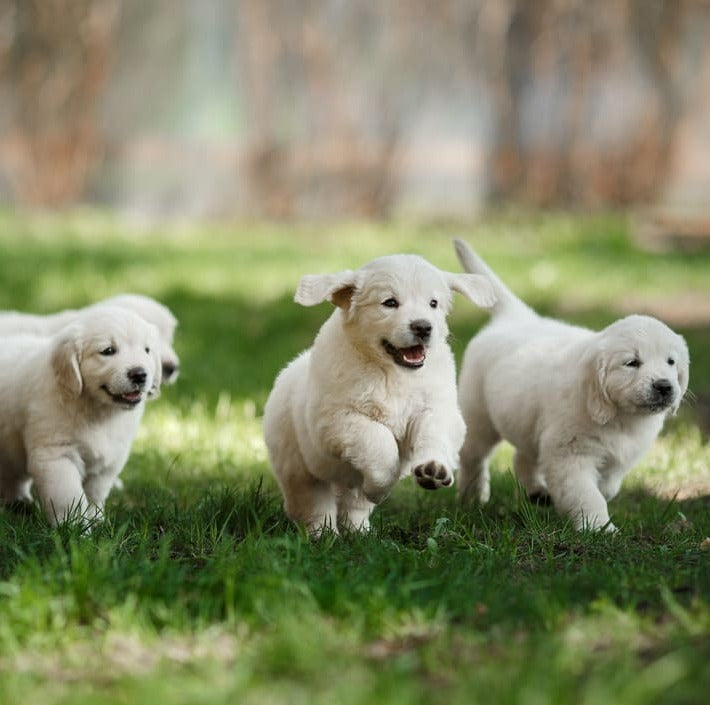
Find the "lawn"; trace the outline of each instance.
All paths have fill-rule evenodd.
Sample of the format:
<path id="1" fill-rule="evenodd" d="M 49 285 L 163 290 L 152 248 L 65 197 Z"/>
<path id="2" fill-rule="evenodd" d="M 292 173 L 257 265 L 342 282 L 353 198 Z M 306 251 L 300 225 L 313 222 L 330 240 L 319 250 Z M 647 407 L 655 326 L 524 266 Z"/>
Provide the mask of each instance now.
<path id="1" fill-rule="evenodd" d="M 687 704 L 705 702 L 710 688 L 710 427 L 710 318 L 688 317 L 687 302 L 710 298 L 710 254 L 646 254 L 634 246 L 626 216 L 497 214 L 475 225 L 430 224 L 174 224 L 156 227 L 95 213 L 21 216 L 0 212 L 0 307 L 45 312 L 82 305 L 125 290 L 149 294 L 168 304 L 180 320 L 176 346 L 182 360 L 181 379 L 150 404 L 123 475 L 125 489 L 109 497 L 106 521 L 88 536 L 72 525 L 51 530 L 37 512 L 0 510 L 0 702 L 45 704 L 348 703 Z M 330 307 L 301 308 L 291 300 L 300 274 L 354 268 L 377 255 L 401 251 L 418 252 L 443 268 L 457 269 L 451 236 L 465 236 L 524 299 L 546 313 L 598 328 L 631 310 L 662 311 L 691 346 L 691 396 L 609 506 L 619 535 L 576 534 L 551 509 L 532 507 L 520 495 L 510 471 L 511 449 L 502 447 L 494 461 L 492 501 L 484 508 L 460 508 L 453 490 L 426 493 L 407 480 L 377 509 L 371 533 L 310 540 L 286 520 L 261 437 L 261 414 L 270 386 L 279 368 L 310 343 Z M 458 297 L 451 317 L 452 345 L 459 360 L 469 337 L 485 322 L 485 315 Z"/>

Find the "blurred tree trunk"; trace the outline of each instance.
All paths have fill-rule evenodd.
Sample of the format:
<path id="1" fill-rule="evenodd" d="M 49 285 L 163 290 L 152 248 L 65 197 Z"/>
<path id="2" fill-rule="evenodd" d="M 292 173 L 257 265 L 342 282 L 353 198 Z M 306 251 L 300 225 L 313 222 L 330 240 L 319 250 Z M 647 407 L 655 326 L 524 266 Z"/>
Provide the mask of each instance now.
<path id="1" fill-rule="evenodd" d="M 541 205 L 564 204 L 625 204 L 652 199 L 663 184 L 672 154 L 682 103 L 678 90 L 679 52 L 683 27 L 694 4 L 688 0 L 622 0 L 589 4 L 586 0 L 500 0 L 483 4 L 477 31 L 477 54 L 494 116 L 494 136 L 489 161 L 491 199 L 512 198 Z M 641 59 L 640 69 L 654 87 L 646 94 L 638 123 L 623 140 L 609 144 L 593 134 L 593 117 L 598 96 L 593 90 L 623 67 L 633 66 L 635 55 Z M 550 101 L 538 100 L 536 111 L 530 108 L 531 98 L 547 95 Z M 614 112 L 625 113 L 622 105 L 614 105 Z"/>
<path id="2" fill-rule="evenodd" d="M 101 143 L 95 108 L 106 77 L 120 0 L 5 0 L 3 12 L 5 25 L 10 28 L 10 40 L 1 56 L 0 70 L 9 86 L 10 114 L 8 173 L 18 202 L 34 206 L 55 206 L 67 204 L 82 198 L 91 168 L 101 156 Z"/>

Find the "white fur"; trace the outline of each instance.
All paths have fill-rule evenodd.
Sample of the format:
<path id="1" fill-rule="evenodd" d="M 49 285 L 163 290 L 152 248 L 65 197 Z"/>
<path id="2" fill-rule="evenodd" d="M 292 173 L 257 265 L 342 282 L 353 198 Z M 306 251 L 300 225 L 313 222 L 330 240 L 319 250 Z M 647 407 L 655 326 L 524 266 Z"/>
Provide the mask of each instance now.
<path id="1" fill-rule="evenodd" d="M 540 316 L 513 295 L 490 269 L 464 242 L 456 240 L 456 251 L 465 270 L 488 275 L 494 284 L 498 301 L 494 308 L 492 321 L 470 341 L 464 356 L 459 383 L 459 401 L 468 428 L 461 454 L 459 493 L 485 502 L 489 497 L 488 456 L 502 438 L 515 446 L 514 470 L 529 496 L 550 496 L 557 510 L 572 520 L 576 528 L 613 530 L 606 503 L 618 493 L 623 477 L 652 445 L 669 413 L 676 410 L 688 386 L 689 357 L 685 340 L 653 317 L 633 315 L 620 320 L 597 332 Z M 667 379 L 671 394 L 662 402 L 651 384 Z M 634 359 L 640 360 L 640 367 L 626 366 Z"/>
<path id="2" fill-rule="evenodd" d="M 366 529 L 373 506 L 384 499 L 398 480 L 412 471 L 420 484 L 430 489 L 451 484 L 465 430 L 456 400 L 454 359 L 446 341 L 448 334 L 446 319 L 453 288 L 480 305 L 491 305 L 495 299 L 489 281 L 477 275 L 457 275 L 441 272 L 423 259 L 412 255 L 395 255 L 377 259 L 359 270 L 302 277 L 294 300 L 304 305 L 314 305 L 327 299 L 338 306 L 320 330 L 311 349 L 301 354 L 280 373 L 265 407 L 264 434 L 274 472 L 285 498 L 285 510 L 292 520 L 303 523 L 315 534 L 324 527 Z M 383 346 L 383 339 L 400 350 L 420 343 L 409 323 L 426 320 L 432 327 L 423 366 L 413 369 L 399 365 Z M 392 298 L 399 302 L 397 308 L 383 305 Z"/>
<path id="3" fill-rule="evenodd" d="M 117 306 L 132 311 L 157 327 L 160 336 L 159 347 L 163 367 L 162 384 L 171 384 L 176 381 L 179 371 L 179 359 L 173 347 L 173 342 L 177 319 L 166 306 L 147 296 L 135 294 L 120 294 L 79 310 L 70 309 L 53 314 L 39 315 L 10 311 L 0 312 L 0 336 L 28 334 L 38 336 L 51 336 L 73 321 L 80 314 L 97 306 Z"/>
<path id="4" fill-rule="evenodd" d="M 149 392 L 158 393 L 161 372 L 157 329 L 135 313 L 113 306 L 96 306 L 73 317 L 70 324 L 51 337 L 25 335 L 0 338 L 0 497 L 3 501 L 30 500 L 30 486 L 34 483 L 42 507 L 51 523 L 63 521 L 72 512 L 87 517 L 100 516 L 108 492 L 126 462 Z M 144 382 L 136 378 L 145 372 Z"/>

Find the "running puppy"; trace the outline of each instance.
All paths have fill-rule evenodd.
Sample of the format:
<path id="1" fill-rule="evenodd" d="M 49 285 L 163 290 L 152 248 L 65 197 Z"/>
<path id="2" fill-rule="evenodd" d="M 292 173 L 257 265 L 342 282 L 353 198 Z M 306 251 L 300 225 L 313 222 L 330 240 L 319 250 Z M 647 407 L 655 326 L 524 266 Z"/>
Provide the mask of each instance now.
<path id="1" fill-rule="evenodd" d="M 49 521 L 55 525 L 74 513 L 87 519 L 100 516 L 109 490 L 126 462 L 148 395 L 159 393 L 161 366 L 158 351 L 158 331 L 136 314 L 119 307 L 97 306 L 75 316 L 74 321 L 50 338 L 27 335 L 3 337 L 0 346 L 0 501 L 31 501 L 30 488 L 34 483 L 41 505 Z"/>
<path id="2" fill-rule="evenodd" d="M 264 410 L 264 434 L 274 472 L 284 496 L 286 514 L 317 535 L 324 527 L 367 530 L 373 506 L 383 500 L 400 478 L 412 473 L 423 488 L 432 489 L 451 485 L 465 429 L 456 399 L 454 358 L 447 343 L 446 317 L 454 289 L 480 306 L 490 306 L 496 300 L 486 276 L 444 273 L 416 255 L 397 255 L 378 258 L 359 270 L 302 277 L 294 301 L 309 307 L 328 300 L 337 307 L 319 331 L 312 348 L 301 354 L 279 374 Z"/>
<path id="3" fill-rule="evenodd" d="M 461 454 L 459 493 L 486 502 L 490 494 L 487 461 L 492 450 L 502 438 L 515 445 L 514 470 L 531 499 L 550 497 L 558 512 L 572 520 L 576 528 L 616 530 L 608 515 L 607 502 L 617 494 L 624 476 L 651 446 L 669 413 L 676 411 L 688 386 L 689 358 L 686 341 L 652 316 L 630 315 L 597 332 L 539 316 L 512 293 L 464 241 L 455 240 L 455 249 L 465 271 L 485 274 L 492 280 L 498 300 L 492 311 L 492 321 L 470 341 L 464 356 L 459 383 L 459 400 L 468 430 Z"/>

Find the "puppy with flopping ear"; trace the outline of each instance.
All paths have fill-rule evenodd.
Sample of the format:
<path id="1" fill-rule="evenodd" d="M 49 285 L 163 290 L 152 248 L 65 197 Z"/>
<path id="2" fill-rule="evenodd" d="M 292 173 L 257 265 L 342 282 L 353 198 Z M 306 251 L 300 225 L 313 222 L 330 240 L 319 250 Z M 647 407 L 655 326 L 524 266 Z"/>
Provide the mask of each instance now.
<path id="1" fill-rule="evenodd" d="M 454 289 L 480 306 L 490 306 L 495 298 L 486 276 L 444 273 L 416 255 L 396 255 L 376 259 L 358 270 L 302 277 L 295 296 L 296 302 L 309 307 L 328 300 L 337 307 L 320 330 L 311 349 L 301 354 L 279 374 L 264 410 L 264 434 L 274 472 L 284 496 L 286 514 L 317 535 L 324 527 L 363 530 L 369 526 L 369 514 L 401 477 L 413 473 L 419 485 L 430 490 L 451 485 L 465 428 L 456 401 L 454 360 L 447 342 L 448 330 L 446 320 Z"/>
<path id="2" fill-rule="evenodd" d="M 50 522 L 57 523 L 74 514 L 88 519 L 100 516 L 110 488 L 125 464 L 149 394 L 159 394 L 161 368 L 158 330 L 138 315 L 120 307 L 96 306 L 76 316 L 71 323 L 49 338 L 25 335 L 0 338 L 0 499 L 6 501 L 31 500 L 30 487 L 33 483 L 40 503 Z"/>
<path id="3" fill-rule="evenodd" d="M 455 240 L 456 251 L 464 270 L 487 275 L 492 280 L 498 300 L 492 310 L 492 321 L 470 341 L 465 353 L 459 380 L 459 400 L 468 430 L 461 454 L 459 493 L 485 502 L 489 497 L 488 456 L 502 438 L 515 446 L 514 470 L 531 499 L 551 498 L 557 511 L 571 519 L 576 528 L 615 530 L 606 503 L 617 494 L 624 476 L 651 446 L 669 414 L 676 411 L 688 386 L 689 356 L 686 341 L 661 322 L 649 316 L 630 315 L 597 332 L 540 316 L 514 295 L 464 241 Z"/>
<path id="4" fill-rule="evenodd" d="M 171 384 L 176 381 L 179 373 L 179 359 L 173 347 L 173 342 L 177 320 L 171 311 L 165 306 L 151 297 L 137 294 L 120 294 L 78 310 L 71 309 L 52 314 L 40 315 L 11 311 L 0 312 L 0 335 L 20 335 L 51 336 L 76 319 L 77 316 L 97 306 L 117 306 L 138 314 L 148 322 L 156 326 L 159 333 L 159 351 L 162 363 L 162 384 Z"/>

